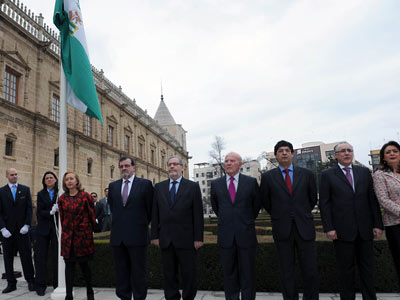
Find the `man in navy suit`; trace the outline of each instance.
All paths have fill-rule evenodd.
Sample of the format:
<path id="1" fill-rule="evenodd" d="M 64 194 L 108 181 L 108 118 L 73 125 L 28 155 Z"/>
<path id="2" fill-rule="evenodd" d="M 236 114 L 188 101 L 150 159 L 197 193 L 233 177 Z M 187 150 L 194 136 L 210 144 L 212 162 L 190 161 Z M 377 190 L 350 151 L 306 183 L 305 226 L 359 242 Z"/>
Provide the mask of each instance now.
<path id="1" fill-rule="evenodd" d="M 259 194 L 259 188 L 256 179 L 239 173 L 240 169 L 243 164 L 242 159 L 239 154 L 230 151 L 225 158 L 225 164 L 226 176 L 223 176 L 211 182 L 211 202 L 213 210 L 218 217 L 218 243 L 220 250 L 220 254 L 224 277 L 224 286 L 225 296 L 227 300 L 238 300 L 241 292 L 241 300 L 254 300 L 256 295 L 255 263 L 257 240 L 255 229 L 255 220 L 258 215 L 261 205 Z"/>
<path id="2" fill-rule="evenodd" d="M 373 273 L 373 239 L 382 236 L 383 225 L 379 205 L 373 189 L 373 182 L 370 172 L 367 168 L 353 165 L 353 148 L 348 142 L 341 142 L 334 147 L 334 156 L 337 161 L 337 165 L 321 173 L 320 190 L 320 208 L 324 231 L 329 239 L 333 241 L 340 277 L 340 299 L 345 300 L 355 299 L 355 261 L 357 261 L 360 277 L 360 284 L 363 300 L 376 300 Z"/>
<path id="3" fill-rule="evenodd" d="M 315 236 L 316 236 L 312 213 L 311 212 L 317 201 L 317 193 L 315 177 L 311 171 L 303 168 L 293 166 L 294 149 L 292 144 L 283 140 L 277 143 L 274 148 L 274 154 L 280 166 L 267 172 L 262 175 L 260 190 L 263 202 L 265 208 L 271 216 L 273 236 L 278 251 L 281 273 L 281 287 L 284 300 L 299 300 L 299 295 L 296 287 L 295 272 L 295 258 L 296 248 L 302 273 L 304 288 L 303 300 L 313 300 L 318 299 L 319 290 Z"/>
<path id="4" fill-rule="evenodd" d="M 204 225 L 202 201 L 200 188 L 198 184 L 182 177 L 182 173 L 184 169 L 183 161 L 177 157 L 173 156 L 168 159 L 167 165 L 170 178 L 155 185 L 151 231 L 151 235 L 152 243 L 161 249 L 164 278 L 164 291 L 166 300 L 179 300 L 181 297 L 179 290 L 179 268 L 182 276 L 182 300 L 193 300 L 197 294 L 196 275 L 196 250 L 200 248 L 203 244 L 203 237 Z"/>
<path id="5" fill-rule="evenodd" d="M 8 285 L 1 293 L 8 293 L 16 290 L 16 280 L 14 274 L 13 264 L 15 251 L 19 250 L 22 267 L 25 279 L 28 283 L 28 288 L 31 292 L 35 290 L 34 279 L 34 271 L 31 253 L 31 248 L 30 239 L 28 234 L 32 219 L 32 201 L 29 187 L 23 185 L 18 183 L 17 169 L 11 168 L 6 171 L 6 177 L 9 183 L 0 189 L 0 228 L 4 253 L 4 263 Z"/>
<path id="6" fill-rule="evenodd" d="M 134 300 L 142 300 L 146 299 L 147 293 L 147 274 L 146 270 L 147 260 L 147 247 L 149 243 L 149 232 L 148 227 L 151 220 L 153 193 L 153 187 L 151 181 L 135 176 L 136 167 L 132 158 L 128 157 L 122 157 L 119 162 L 119 166 L 122 179 L 110 183 L 109 188 L 108 199 L 113 217 L 111 232 L 110 243 L 112 249 L 116 271 L 116 295 L 123 300 L 131 300 L 133 295 Z"/>

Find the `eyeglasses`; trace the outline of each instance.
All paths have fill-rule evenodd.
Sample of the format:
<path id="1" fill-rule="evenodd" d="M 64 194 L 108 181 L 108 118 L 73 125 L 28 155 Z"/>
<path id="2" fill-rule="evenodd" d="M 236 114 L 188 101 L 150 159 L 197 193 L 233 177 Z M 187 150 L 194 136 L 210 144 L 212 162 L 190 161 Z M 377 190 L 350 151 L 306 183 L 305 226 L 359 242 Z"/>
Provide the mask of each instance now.
<path id="1" fill-rule="evenodd" d="M 180 163 L 172 162 L 170 163 L 168 163 L 168 167 L 171 166 L 175 166 L 182 165 Z"/>
<path id="2" fill-rule="evenodd" d="M 336 153 L 345 153 L 346 152 L 353 153 L 353 149 L 349 148 L 344 148 L 346 149 L 342 149 L 335 152 Z"/>
<path id="3" fill-rule="evenodd" d="M 128 168 L 132 166 L 130 164 L 126 164 L 124 165 L 119 165 L 120 170 L 121 169 L 124 168 Z"/>

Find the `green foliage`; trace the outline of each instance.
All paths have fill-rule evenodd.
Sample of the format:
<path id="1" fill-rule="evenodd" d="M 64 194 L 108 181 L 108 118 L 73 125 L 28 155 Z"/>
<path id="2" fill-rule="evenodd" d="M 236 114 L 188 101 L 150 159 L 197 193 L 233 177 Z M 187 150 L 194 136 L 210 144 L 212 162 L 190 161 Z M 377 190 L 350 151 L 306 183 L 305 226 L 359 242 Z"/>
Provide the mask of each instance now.
<path id="1" fill-rule="evenodd" d="M 256 283 L 258 292 L 280 292 L 279 275 L 279 262 L 275 245 L 272 243 L 263 243 L 258 245 L 257 249 L 256 266 Z M 223 279 L 218 246 L 215 244 L 205 244 L 198 252 L 197 260 L 198 280 L 198 290 L 223 290 Z M 397 280 L 391 255 L 386 240 L 374 241 L 375 278 L 377 291 L 389 293 L 397 291 Z M 338 292 L 339 288 L 336 259 L 333 244 L 329 241 L 317 242 L 318 263 L 320 284 L 320 291 L 325 293 Z M 115 287 L 115 273 L 111 250 L 111 247 L 107 243 L 95 241 L 95 254 L 91 265 L 93 281 L 94 286 L 101 287 Z M 152 245 L 148 247 L 148 284 L 149 288 L 158 289 L 162 289 L 163 279 L 160 250 Z M 298 264 L 296 268 L 297 274 L 297 282 L 300 292 L 302 289 L 302 278 Z M 76 281 L 76 286 L 84 286 L 84 282 L 82 276 L 78 275 Z M 357 275 L 357 289 L 359 292 L 359 281 Z M 78 274 L 80 271 L 77 267 Z"/>

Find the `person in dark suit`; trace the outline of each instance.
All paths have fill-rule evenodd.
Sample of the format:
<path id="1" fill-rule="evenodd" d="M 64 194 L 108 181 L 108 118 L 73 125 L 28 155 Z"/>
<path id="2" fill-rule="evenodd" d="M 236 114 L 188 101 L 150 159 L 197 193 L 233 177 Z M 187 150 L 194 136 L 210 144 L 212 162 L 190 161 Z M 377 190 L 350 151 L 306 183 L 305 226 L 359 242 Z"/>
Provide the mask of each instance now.
<path id="1" fill-rule="evenodd" d="M 281 277 L 281 286 L 284 299 L 299 300 L 299 295 L 296 287 L 295 264 L 295 253 L 297 252 L 302 273 L 304 288 L 303 300 L 319 299 L 319 287 L 316 250 L 315 237 L 315 230 L 312 212 L 311 212 L 317 201 L 317 193 L 315 177 L 311 171 L 300 167 L 293 167 L 294 148 L 292 144 L 282 140 L 277 143 L 274 148 L 274 154 L 280 166 L 263 174 L 261 179 L 260 192 L 263 202 L 265 208 L 271 216 L 273 236 L 278 253 L 280 263 Z"/>
<path id="2" fill-rule="evenodd" d="M 196 250 L 200 248 L 203 244 L 203 237 L 204 225 L 202 201 L 200 188 L 198 184 L 182 177 L 182 173 L 184 169 L 182 160 L 172 155 L 167 163 L 170 178 L 155 185 L 151 229 L 151 235 L 152 243 L 161 249 L 164 278 L 164 291 L 166 300 L 179 300 L 181 297 L 179 290 L 179 268 L 182 276 L 182 300 L 193 300 L 197 294 L 196 275 Z"/>
<path id="3" fill-rule="evenodd" d="M 340 277 L 340 296 L 342 300 L 355 299 L 355 262 L 356 260 L 360 274 L 361 293 L 364 300 L 376 299 L 373 274 L 373 238 L 379 238 L 382 234 L 383 225 L 378 202 L 373 189 L 373 182 L 369 169 L 353 165 L 353 148 L 348 142 L 341 142 L 334 147 L 334 156 L 337 160 L 337 165 L 322 172 L 320 184 L 320 208 L 324 231 L 329 239 L 333 240 Z"/>
<path id="4" fill-rule="evenodd" d="M 101 232 L 109 231 L 111 230 L 112 218 L 110 206 L 108 199 L 108 191 L 109 191 L 108 187 L 104 189 L 105 197 L 99 200 L 103 204 L 104 210 L 104 216 L 102 222 Z"/>
<path id="5" fill-rule="evenodd" d="M 58 191 L 58 178 L 52 171 L 46 171 L 42 179 L 43 189 L 37 193 L 37 216 L 36 239 L 36 253 L 35 257 L 36 277 L 35 279 L 36 291 L 39 296 L 44 296 L 47 285 L 46 279 L 48 254 L 50 249 L 52 261 L 52 280 L 54 289 L 58 286 L 58 248 L 57 229 L 55 223 L 58 218 L 58 207 L 57 203 Z"/>
<path id="6" fill-rule="evenodd" d="M 146 271 L 147 259 L 147 249 L 149 242 L 149 232 L 148 227 L 151 220 L 153 193 L 152 181 L 135 176 L 136 167 L 132 158 L 128 157 L 122 157 L 119 162 L 119 166 L 122 178 L 109 184 L 109 189 L 108 198 L 113 218 L 110 241 L 110 245 L 112 249 L 116 271 L 116 294 L 120 299 L 127 300 L 132 299 L 132 295 L 135 300 L 144 300 L 147 295 L 147 275 Z"/>
<path id="7" fill-rule="evenodd" d="M 94 227 L 94 232 L 96 233 L 101 232 L 102 225 L 104 216 L 105 216 L 104 205 L 104 204 L 99 201 L 97 193 L 93 192 L 92 191 L 91 196 L 94 202 L 96 218 L 96 223 Z"/>
<path id="8" fill-rule="evenodd" d="M 240 169 L 243 164 L 242 160 L 239 154 L 230 151 L 225 158 L 225 166 L 226 176 L 223 176 L 211 182 L 211 202 L 213 210 L 218 217 L 218 243 L 220 250 L 221 263 L 223 268 L 224 280 L 224 290 L 226 299 L 233 300 L 238 300 L 241 292 L 241 299 L 246 300 L 254 300 L 256 295 L 255 263 L 257 239 L 255 229 L 255 220 L 258 215 L 261 205 L 259 194 L 259 188 L 256 179 L 239 173 Z"/>
<path id="9" fill-rule="evenodd" d="M 29 187 L 23 185 L 18 183 L 17 169 L 11 168 L 6 171 L 6 177 L 9 183 L 0 189 L 0 229 L 2 236 L 2 242 L 4 253 L 4 261 L 6 276 L 8 285 L 1 293 L 8 293 L 16 290 L 16 279 L 14 275 L 13 263 L 16 250 L 20 253 L 20 257 L 24 275 L 27 282 L 29 291 L 35 291 L 34 276 L 34 270 L 32 260 L 30 239 L 28 234 L 32 219 L 32 201 Z"/>

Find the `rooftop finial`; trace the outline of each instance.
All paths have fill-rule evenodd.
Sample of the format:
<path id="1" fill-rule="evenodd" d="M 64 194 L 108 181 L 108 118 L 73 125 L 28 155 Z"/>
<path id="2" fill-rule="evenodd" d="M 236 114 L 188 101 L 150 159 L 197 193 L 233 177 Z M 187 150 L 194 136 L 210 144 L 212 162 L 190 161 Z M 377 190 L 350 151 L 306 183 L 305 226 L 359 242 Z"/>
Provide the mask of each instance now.
<path id="1" fill-rule="evenodd" d="M 161 101 L 163 101 L 163 93 L 162 80 L 161 81 L 160 85 L 161 83 Z"/>

